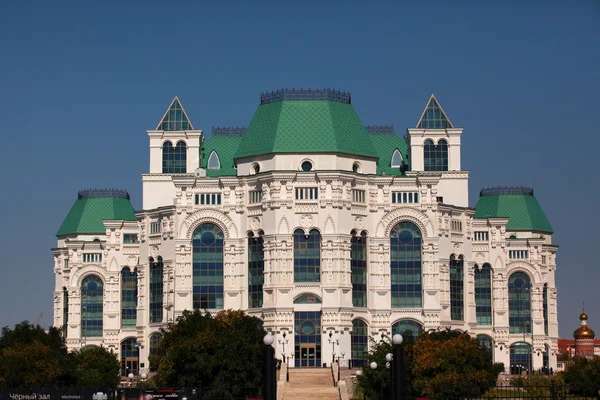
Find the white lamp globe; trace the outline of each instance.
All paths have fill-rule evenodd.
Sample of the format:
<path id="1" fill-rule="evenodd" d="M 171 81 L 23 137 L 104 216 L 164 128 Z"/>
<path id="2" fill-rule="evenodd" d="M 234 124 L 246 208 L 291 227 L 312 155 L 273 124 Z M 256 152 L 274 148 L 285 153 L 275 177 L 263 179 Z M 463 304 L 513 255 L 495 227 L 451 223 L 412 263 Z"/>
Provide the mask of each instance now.
<path id="1" fill-rule="evenodd" d="M 389 369 L 391 364 L 389 363 L 391 362 L 386 362 L 386 368 Z"/>
<path id="2" fill-rule="evenodd" d="M 142 373 L 141 376 L 142 379 L 146 379 L 147 378 L 147 374 L 146 373 Z"/>
<path id="3" fill-rule="evenodd" d="M 376 362 L 372 362 L 371 364 L 370 362 L 370 368 L 373 370 L 377 369 L 377 364 Z"/>
<path id="4" fill-rule="evenodd" d="M 264 344 L 268 346 L 270 346 L 273 344 L 274 340 L 274 336 L 270 333 L 268 333 L 268 334 L 264 336 L 263 341 Z"/>
<path id="5" fill-rule="evenodd" d="M 128 378 L 130 379 L 134 378 L 134 374 L 133 373 L 129 373 Z"/>
<path id="6" fill-rule="evenodd" d="M 387 362 L 391 362 L 393 359 L 393 355 L 391 353 L 387 353 L 385 357 L 385 358 Z"/>
<path id="7" fill-rule="evenodd" d="M 362 374 L 362 370 L 357 370 L 356 372 L 356 376 L 361 376 Z"/>
<path id="8" fill-rule="evenodd" d="M 402 344 L 403 340 L 403 339 L 402 335 L 398 334 L 394 334 L 392 338 L 392 342 L 394 345 L 398 345 Z"/>

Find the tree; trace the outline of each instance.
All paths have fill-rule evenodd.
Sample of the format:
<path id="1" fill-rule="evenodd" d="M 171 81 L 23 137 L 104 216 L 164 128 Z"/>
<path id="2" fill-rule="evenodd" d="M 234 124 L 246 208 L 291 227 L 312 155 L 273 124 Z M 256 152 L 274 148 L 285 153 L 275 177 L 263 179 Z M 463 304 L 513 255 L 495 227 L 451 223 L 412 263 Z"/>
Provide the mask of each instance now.
<path id="1" fill-rule="evenodd" d="M 583 396 L 587 396 L 591 397 L 600 395 L 600 357 L 596 357 L 592 359 L 577 356 L 573 358 L 573 363 L 563 372 L 561 372 L 566 383 L 568 384 L 570 392 L 576 395 Z"/>
<path id="2" fill-rule="evenodd" d="M 413 362 L 412 369 L 414 389 L 422 395 L 434 399 L 468 397 L 480 396 L 495 385 L 499 374 L 504 370 L 503 364 L 492 362 L 492 356 L 481 347 L 476 339 L 465 333 L 457 331 L 446 330 L 422 334 L 413 347 Z"/>
<path id="3" fill-rule="evenodd" d="M 204 314 L 197 310 L 193 312 L 187 311 L 165 330 L 155 353 L 150 356 L 150 367 L 157 371 L 156 381 L 160 386 L 203 387 L 210 386 L 213 394 L 220 393 L 227 397 L 240 395 L 233 390 L 243 390 L 243 388 L 257 388 L 261 386 L 262 372 L 262 356 L 263 338 L 266 332 L 262 327 L 262 320 L 248 316 L 241 311 L 222 310 L 214 319 L 208 312 Z"/>
<path id="4" fill-rule="evenodd" d="M 77 386 L 82 387 L 108 388 L 118 386 L 120 379 L 120 364 L 116 355 L 101 347 L 92 346 L 75 353 L 75 358 L 76 366 L 75 375 Z"/>

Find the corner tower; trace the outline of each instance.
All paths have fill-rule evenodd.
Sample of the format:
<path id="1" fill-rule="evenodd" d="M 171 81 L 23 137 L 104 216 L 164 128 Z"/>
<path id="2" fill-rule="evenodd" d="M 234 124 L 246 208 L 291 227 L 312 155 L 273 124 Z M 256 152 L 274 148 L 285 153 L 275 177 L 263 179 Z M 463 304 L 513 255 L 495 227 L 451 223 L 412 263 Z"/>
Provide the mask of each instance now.
<path id="1" fill-rule="evenodd" d="M 200 152 L 203 136 L 201 131 L 194 128 L 180 101 L 176 95 L 155 129 L 147 131 L 150 142 L 150 169 L 149 174 L 143 174 L 143 209 L 149 209 L 164 206 L 173 205 L 175 190 L 171 177 L 175 175 L 192 174 L 200 165 Z"/>

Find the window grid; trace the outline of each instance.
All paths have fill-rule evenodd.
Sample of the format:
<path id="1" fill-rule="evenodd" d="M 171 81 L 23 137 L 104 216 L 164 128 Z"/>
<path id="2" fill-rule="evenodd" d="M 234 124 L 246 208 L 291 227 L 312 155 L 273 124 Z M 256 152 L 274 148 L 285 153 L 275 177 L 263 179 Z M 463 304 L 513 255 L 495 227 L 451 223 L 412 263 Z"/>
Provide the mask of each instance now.
<path id="1" fill-rule="evenodd" d="M 156 221 L 157 222 L 151 222 L 150 225 L 150 234 L 157 234 L 161 232 L 161 226 L 160 222 Z"/>
<path id="2" fill-rule="evenodd" d="M 450 289 L 451 311 L 451 319 L 454 320 L 460 321 L 464 320 L 464 260 L 462 255 L 457 258 L 453 255 L 450 256 Z"/>
<path id="3" fill-rule="evenodd" d="M 547 256 L 543 255 L 541 256 L 542 264 L 545 265 L 547 264 Z"/>
<path id="4" fill-rule="evenodd" d="M 392 308 L 419 308 L 422 306 L 421 255 L 421 235 L 417 226 L 409 222 L 401 222 L 392 229 L 390 241 L 391 245 L 391 270 Z"/>
<path id="5" fill-rule="evenodd" d="M 511 374 L 520 374 L 525 371 L 531 371 L 531 354 L 532 356 L 531 345 L 528 343 L 522 342 L 518 342 L 510 345 L 510 354 Z"/>
<path id="6" fill-rule="evenodd" d="M 301 188 L 296 188 L 296 200 L 317 200 L 318 198 L 318 188 L 314 187 L 299 187 Z"/>
<path id="7" fill-rule="evenodd" d="M 351 239 L 351 270 L 352 292 L 352 301 L 354 307 L 367 307 L 367 240 L 366 233 L 362 232 L 360 236 L 353 235 Z"/>
<path id="8" fill-rule="evenodd" d="M 249 194 L 249 202 L 252 204 L 261 203 L 262 201 L 262 191 L 258 190 L 254 190 L 256 191 L 250 191 Z"/>
<path id="9" fill-rule="evenodd" d="M 102 262 L 102 254 L 100 253 L 84 253 L 83 256 L 83 262 L 86 263 L 98 263 Z"/>
<path id="10" fill-rule="evenodd" d="M 126 244 L 130 244 L 139 243 L 138 236 L 138 234 L 129 233 L 125 233 L 123 236 L 123 243 Z"/>
<path id="11" fill-rule="evenodd" d="M 487 231 L 477 231 L 475 232 L 474 233 L 474 240 L 477 241 L 481 241 L 483 242 L 488 241 L 489 236 Z"/>
<path id="12" fill-rule="evenodd" d="M 195 197 L 195 204 L 198 205 L 220 205 L 221 203 L 221 194 L 219 193 L 203 193 L 201 194 L 196 194 Z"/>
<path id="13" fill-rule="evenodd" d="M 409 332 L 413 341 L 416 341 L 420 335 L 423 331 L 423 327 L 419 322 L 411 320 L 401 320 L 392 325 L 392 336 L 395 334 L 400 334 L 406 337 Z"/>
<path id="14" fill-rule="evenodd" d="M 163 319 L 163 306 L 164 276 L 163 278 L 164 268 L 163 263 L 160 259 L 156 263 L 152 260 L 150 263 L 150 275 L 149 290 L 150 294 L 149 301 L 150 323 L 161 323 Z"/>
<path id="15" fill-rule="evenodd" d="M 158 345 L 161 339 L 162 339 L 162 335 L 159 333 L 154 333 L 150 336 L 149 345 L 150 345 L 149 350 L 149 354 L 155 354 L 158 349 Z"/>
<path id="16" fill-rule="evenodd" d="M 480 269 L 475 266 L 474 277 L 475 283 L 476 320 L 479 325 L 492 325 L 492 294 L 491 271 L 490 265 L 486 263 Z"/>
<path id="17" fill-rule="evenodd" d="M 320 252 L 321 240 L 319 231 L 315 229 L 310 230 L 308 237 L 301 228 L 294 232 L 294 282 L 320 282 Z"/>
<path id="18" fill-rule="evenodd" d="M 526 250 L 510 250 L 509 253 L 509 258 L 512 259 L 525 259 L 529 258 L 528 251 Z"/>
<path id="19" fill-rule="evenodd" d="M 531 333 L 531 285 L 529 277 L 524 272 L 514 272 L 509 278 L 508 284 L 509 300 L 509 319 L 510 333 Z"/>
<path id="20" fill-rule="evenodd" d="M 294 299 L 293 303 L 296 304 L 320 304 L 322 303 L 321 299 L 314 295 L 308 294 L 303 294 Z"/>
<path id="21" fill-rule="evenodd" d="M 295 312 L 294 316 L 295 342 L 295 357 L 294 361 L 296 367 L 321 367 L 321 317 L 320 312 Z M 314 360 L 313 358 L 301 360 L 301 344 L 315 344 L 314 352 Z"/>
<path id="22" fill-rule="evenodd" d="M 364 321 L 359 319 L 352 320 L 353 327 L 351 335 L 351 354 L 352 364 L 354 368 L 359 367 L 363 365 L 366 361 L 368 357 L 368 329 L 367 325 Z"/>
<path id="23" fill-rule="evenodd" d="M 477 334 L 476 337 L 478 341 L 480 346 L 484 348 L 487 353 L 493 354 L 493 340 L 489 335 L 481 334 Z"/>
<path id="24" fill-rule="evenodd" d="M 214 224 L 208 223 L 204 223 L 194 230 L 193 241 L 193 309 L 223 309 L 223 304 L 224 293 L 223 286 L 223 251 L 224 237 L 220 228 Z"/>
<path id="25" fill-rule="evenodd" d="M 260 308 L 263 304 L 263 291 L 264 269 L 264 255 L 263 236 L 253 237 L 251 233 L 248 238 L 248 280 L 249 308 Z"/>
<path id="26" fill-rule="evenodd" d="M 174 101 L 168 112 L 166 114 L 161 122 L 160 126 L 158 130 L 171 131 L 184 131 L 188 130 L 193 129 L 179 102 L 178 101 Z"/>
<path id="27" fill-rule="evenodd" d="M 137 376 L 138 372 L 138 369 L 128 370 L 127 367 L 126 362 L 128 358 L 134 358 L 138 360 L 134 365 L 139 365 L 139 349 L 137 346 L 137 340 L 134 338 L 126 338 L 121 344 L 121 376 L 127 376 L 130 372 Z"/>
<path id="28" fill-rule="evenodd" d="M 186 144 L 182 141 L 178 142 L 174 148 L 172 143 L 167 141 L 163 144 L 162 151 L 162 174 L 181 174 L 186 173 L 186 157 L 187 149 Z"/>
<path id="29" fill-rule="evenodd" d="M 361 203 L 365 203 L 365 191 L 363 190 L 356 189 L 352 189 L 352 202 Z"/>
<path id="30" fill-rule="evenodd" d="M 135 327 L 137 322 L 137 298 L 138 294 L 137 287 L 137 270 L 130 272 L 129 268 L 123 268 L 121 274 L 121 328 L 128 328 Z"/>
<path id="31" fill-rule="evenodd" d="M 81 287 L 81 331 L 82 337 L 102 337 L 103 333 L 103 282 L 97 275 L 89 275 L 83 279 Z"/>
<path id="32" fill-rule="evenodd" d="M 452 220 L 451 223 L 451 230 L 455 232 L 462 232 L 462 222 L 457 220 Z"/>
<path id="33" fill-rule="evenodd" d="M 397 204 L 403 204 L 418 203 L 419 201 L 419 196 L 418 192 L 392 192 L 392 203 Z"/>
<path id="34" fill-rule="evenodd" d="M 432 140 L 426 140 L 424 143 L 424 171 L 448 171 L 448 145 L 446 141 L 442 139 L 435 146 Z"/>

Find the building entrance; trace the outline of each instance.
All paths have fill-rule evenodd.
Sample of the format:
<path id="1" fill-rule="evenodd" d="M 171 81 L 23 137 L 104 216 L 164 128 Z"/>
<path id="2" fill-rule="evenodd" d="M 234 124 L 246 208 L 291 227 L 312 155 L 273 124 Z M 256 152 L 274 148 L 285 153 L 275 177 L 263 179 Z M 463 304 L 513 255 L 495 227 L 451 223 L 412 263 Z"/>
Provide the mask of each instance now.
<path id="1" fill-rule="evenodd" d="M 316 345 L 314 344 L 309 344 L 307 345 L 301 345 L 300 348 L 300 365 L 316 365 L 315 360 L 316 362 Z"/>
<path id="2" fill-rule="evenodd" d="M 295 367 L 321 367 L 321 314 L 318 310 L 317 312 L 295 312 L 295 324 L 294 328 L 295 332 L 295 358 L 294 363 Z"/>

